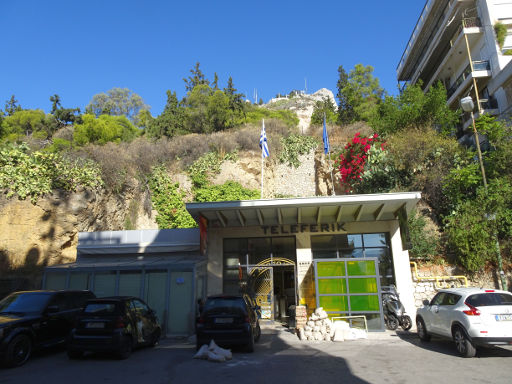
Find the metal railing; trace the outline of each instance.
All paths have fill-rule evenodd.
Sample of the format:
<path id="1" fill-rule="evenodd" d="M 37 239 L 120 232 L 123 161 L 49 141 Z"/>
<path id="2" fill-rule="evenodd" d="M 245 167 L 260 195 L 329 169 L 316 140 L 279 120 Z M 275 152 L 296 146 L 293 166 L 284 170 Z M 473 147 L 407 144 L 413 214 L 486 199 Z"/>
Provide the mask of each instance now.
<path id="1" fill-rule="evenodd" d="M 468 65 L 451 86 L 448 87 L 447 92 L 447 99 L 449 99 L 455 92 L 471 73 L 471 67 L 468 63 Z M 473 67 L 474 71 L 479 71 L 490 70 L 490 61 L 473 61 Z"/>

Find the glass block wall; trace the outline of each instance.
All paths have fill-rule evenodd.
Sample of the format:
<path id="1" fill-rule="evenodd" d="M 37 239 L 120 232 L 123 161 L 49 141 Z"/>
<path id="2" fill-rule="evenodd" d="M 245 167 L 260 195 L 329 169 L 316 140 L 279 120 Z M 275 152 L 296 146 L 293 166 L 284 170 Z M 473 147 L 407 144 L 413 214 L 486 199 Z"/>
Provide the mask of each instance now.
<path id="1" fill-rule="evenodd" d="M 365 315 L 369 330 L 380 330 L 384 329 L 383 317 L 380 296 L 380 286 L 377 259 L 373 258 L 365 259 L 319 259 L 315 260 L 316 307 L 322 307 L 331 317 L 342 316 Z"/>

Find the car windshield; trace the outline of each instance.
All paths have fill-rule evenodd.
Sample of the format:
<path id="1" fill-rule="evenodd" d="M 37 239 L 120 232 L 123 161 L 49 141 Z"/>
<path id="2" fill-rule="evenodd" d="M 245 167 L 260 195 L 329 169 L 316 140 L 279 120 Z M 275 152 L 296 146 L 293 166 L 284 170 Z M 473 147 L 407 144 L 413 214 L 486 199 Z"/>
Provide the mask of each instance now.
<path id="1" fill-rule="evenodd" d="M 21 315 L 26 314 L 38 314 L 43 311 L 52 295 L 50 292 L 20 292 L 18 293 L 13 293 L 0 301 L 0 314 L 17 314 Z"/>
<path id="2" fill-rule="evenodd" d="M 207 299 L 204 307 L 204 311 L 212 312 L 223 311 L 241 311 L 245 312 L 246 308 L 244 300 L 241 298 L 232 297 L 234 298 L 213 298 Z"/>
<path id="3" fill-rule="evenodd" d="M 116 302 L 94 302 L 92 303 L 88 303 L 84 309 L 84 313 L 97 315 L 100 314 L 108 315 L 117 313 L 118 311 L 118 307 Z"/>
<path id="4" fill-rule="evenodd" d="M 466 303 L 471 305 L 475 307 L 489 306 L 512 305 L 512 294 L 494 292 L 496 293 L 485 293 L 475 294 L 470 296 L 466 299 Z"/>

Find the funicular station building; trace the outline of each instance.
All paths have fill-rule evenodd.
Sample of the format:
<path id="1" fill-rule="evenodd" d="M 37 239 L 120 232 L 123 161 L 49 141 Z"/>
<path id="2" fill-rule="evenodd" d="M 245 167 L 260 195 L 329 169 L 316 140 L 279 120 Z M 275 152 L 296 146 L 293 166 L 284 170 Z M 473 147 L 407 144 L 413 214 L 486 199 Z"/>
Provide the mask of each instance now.
<path id="1" fill-rule="evenodd" d="M 295 305 L 306 305 L 309 314 L 317 307 L 322 307 L 332 316 L 365 316 L 369 330 L 384 330 L 384 324 L 381 300 L 382 287 L 395 285 L 407 312 L 412 315 L 415 310 L 407 241 L 406 219 L 421 197 L 419 192 L 397 193 L 200 203 L 187 203 L 186 208 L 199 224 L 200 229 L 80 233 L 76 263 L 47 267 L 42 285 L 47 288 L 90 288 L 99 296 L 132 294 L 143 298 L 156 309 L 167 335 L 193 334 L 198 299 L 215 294 L 247 294 L 260 306 L 262 319 L 288 321 Z"/>

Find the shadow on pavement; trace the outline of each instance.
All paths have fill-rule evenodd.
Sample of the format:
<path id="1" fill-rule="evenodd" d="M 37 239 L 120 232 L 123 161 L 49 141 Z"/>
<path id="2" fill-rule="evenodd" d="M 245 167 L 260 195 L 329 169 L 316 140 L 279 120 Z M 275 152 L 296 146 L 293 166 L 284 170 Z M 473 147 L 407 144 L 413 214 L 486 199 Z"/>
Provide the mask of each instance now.
<path id="1" fill-rule="evenodd" d="M 433 336 L 431 340 L 427 342 L 420 340 L 416 333 L 401 332 L 397 331 L 397 335 L 400 339 L 423 349 L 442 354 L 453 356 L 459 356 L 455 346 L 455 343 L 451 340 L 440 338 Z M 512 357 L 512 349 L 504 348 L 497 346 L 491 346 L 487 347 L 478 347 L 476 357 L 480 358 L 497 357 Z"/>
<path id="2" fill-rule="evenodd" d="M 317 347 L 322 344 L 316 344 L 314 349 L 306 343 L 300 341 L 294 342 L 297 336 L 288 331 L 277 326 L 263 328 L 260 340 L 256 345 L 254 353 L 249 353 L 236 349 L 232 349 L 233 359 L 223 363 L 216 363 L 192 358 L 195 352 L 195 348 L 188 350 L 188 360 L 173 365 L 168 372 L 171 382 L 187 383 L 208 382 L 232 382 L 236 380 L 244 383 L 294 383 L 341 382 L 349 384 L 367 384 L 368 382 L 358 377 L 350 368 L 344 358 L 330 355 Z M 185 377 L 182 372 L 187 372 Z M 185 344 L 180 348 L 186 348 Z"/>

